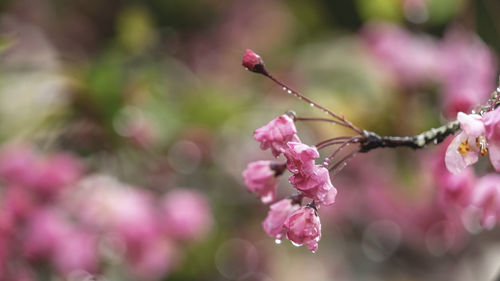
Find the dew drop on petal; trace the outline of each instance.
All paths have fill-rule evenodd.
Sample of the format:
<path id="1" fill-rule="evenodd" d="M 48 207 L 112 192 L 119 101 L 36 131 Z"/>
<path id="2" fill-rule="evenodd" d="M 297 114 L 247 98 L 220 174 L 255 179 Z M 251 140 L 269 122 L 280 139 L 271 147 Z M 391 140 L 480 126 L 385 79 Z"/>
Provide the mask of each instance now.
<path id="1" fill-rule="evenodd" d="M 287 94 L 292 94 L 292 91 L 290 90 L 286 91 L 289 93 Z"/>
<path id="2" fill-rule="evenodd" d="M 310 103 L 310 106 L 313 107 L 315 105 L 312 103 Z"/>
<path id="3" fill-rule="evenodd" d="M 288 89 L 285 87 L 282 88 L 284 92 L 285 91 Z"/>
<path id="4" fill-rule="evenodd" d="M 310 251 L 314 254 L 317 252 L 315 251 Z"/>
<path id="5" fill-rule="evenodd" d="M 275 238 L 275 243 L 279 245 L 280 244 L 282 243 L 282 240 L 278 238 L 276 240 Z"/>
<path id="6" fill-rule="evenodd" d="M 246 70 L 248 71 L 249 70 L 246 66 L 245 69 Z"/>

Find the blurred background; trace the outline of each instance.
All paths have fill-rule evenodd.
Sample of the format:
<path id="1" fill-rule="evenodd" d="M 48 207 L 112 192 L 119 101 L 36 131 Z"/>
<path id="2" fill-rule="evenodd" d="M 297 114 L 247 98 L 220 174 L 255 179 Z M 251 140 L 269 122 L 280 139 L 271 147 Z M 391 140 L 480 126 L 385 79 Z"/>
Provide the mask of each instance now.
<path id="1" fill-rule="evenodd" d="M 241 56 L 247 47 L 262 55 L 269 70 L 319 103 L 346 117 L 362 128 L 388 135 L 413 135 L 454 118 L 458 111 L 467 111 L 486 101 L 496 86 L 500 46 L 500 3 L 496 0 L 357 0 L 353 1 L 241 0 L 106 0 L 0 0 L 0 280 L 18 281 L 47 280 L 383 280 L 496 280 L 500 267 L 499 230 L 484 230 L 478 225 L 476 212 L 460 203 L 456 190 L 474 185 L 478 177 L 492 172 L 487 159 L 458 177 L 449 175 L 443 162 L 446 143 L 420 151 L 386 149 L 355 157 L 333 181 L 339 192 L 335 205 L 320 210 L 323 234 L 317 254 L 287 242 L 277 245 L 260 228 L 268 209 L 244 187 L 241 173 L 250 161 L 270 158 L 252 137 L 253 130 L 290 109 L 303 116 L 319 116 L 320 112 L 287 95 L 269 81 L 241 68 Z M 299 137 L 311 145 L 323 139 L 346 133 L 336 126 L 309 123 L 298 125 Z M 283 177 L 279 187 L 280 198 L 292 193 L 292 188 Z"/>

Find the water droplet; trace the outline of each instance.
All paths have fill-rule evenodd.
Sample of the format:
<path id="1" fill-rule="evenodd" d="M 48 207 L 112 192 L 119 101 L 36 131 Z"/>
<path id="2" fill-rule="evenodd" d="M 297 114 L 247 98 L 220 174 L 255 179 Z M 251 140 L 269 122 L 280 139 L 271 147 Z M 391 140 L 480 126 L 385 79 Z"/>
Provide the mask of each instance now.
<path id="1" fill-rule="evenodd" d="M 314 254 L 317 252 L 315 251 L 310 251 Z"/>
<path id="2" fill-rule="evenodd" d="M 288 89 L 285 87 L 281 88 L 285 91 Z"/>
<path id="3" fill-rule="evenodd" d="M 292 94 L 292 91 L 290 90 L 286 91 L 289 93 L 287 94 Z"/>
<path id="4" fill-rule="evenodd" d="M 310 103 L 310 106 L 313 107 L 315 105 L 312 103 Z"/>
<path id="5" fill-rule="evenodd" d="M 438 144 L 438 139 L 434 139 L 433 143 L 434 141 L 434 144 Z"/>
<path id="6" fill-rule="evenodd" d="M 292 245 L 296 246 L 294 247 L 299 247 L 303 245 L 301 244 L 296 243 L 293 241 L 291 241 Z"/>
<path id="7" fill-rule="evenodd" d="M 279 245 L 280 244 L 282 243 L 282 240 L 280 239 L 275 239 L 275 243 Z"/>
<path id="8" fill-rule="evenodd" d="M 500 93 L 500 87 L 497 87 L 496 91 L 498 92 L 496 93 Z"/>
<path id="9" fill-rule="evenodd" d="M 245 69 L 246 70 L 248 71 L 249 70 L 246 66 Z"/>

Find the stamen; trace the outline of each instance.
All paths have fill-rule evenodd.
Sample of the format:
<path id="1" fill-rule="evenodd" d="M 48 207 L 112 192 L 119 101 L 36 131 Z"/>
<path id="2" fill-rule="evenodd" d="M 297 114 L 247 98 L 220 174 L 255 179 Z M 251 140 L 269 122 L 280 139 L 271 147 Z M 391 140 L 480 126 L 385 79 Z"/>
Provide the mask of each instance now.
<path id="1" fill-rule="evenodd" d="M 458 146 L 457 151 L 463 156 L 464 156 L 468 153 L 472 151 L 472 150 L 467 140 L 465 140 Z"/>
<path id="2" fill-rule="evenodd" d="M 481 156 L 485 156 L 488 152 L 488 144 L 486 139 L 485 136 L 478 136 L 480 137 L 476 138 L 476 144 L 480 149 L 480 154 Z"/>

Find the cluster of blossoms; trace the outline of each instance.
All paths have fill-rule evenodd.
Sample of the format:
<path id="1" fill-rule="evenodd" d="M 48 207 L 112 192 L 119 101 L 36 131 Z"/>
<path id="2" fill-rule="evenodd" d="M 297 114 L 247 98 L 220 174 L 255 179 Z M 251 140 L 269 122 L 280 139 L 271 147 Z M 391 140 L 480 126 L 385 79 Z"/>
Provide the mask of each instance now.
<path id="1" fill-rule="evenodd" d="M 489 153 L 490 161 L 494 169 L 500 173 L 500 108 L 481 114 L 467 114 L 459 112 L 456 119 L 460 122 L 461 131 L 452 141 L 447 148 L 445 158 L 445 163 L 447 168 L 451 173 L 459 175 L 470 173 L 467 169 L 468 166 L 472 165 L 478 161 L 479 155 L 484 156 Z M 494 174 L 490 174 L 479 179 L 474 188 L 467 190 L 461 188 L 457 188 L 461 195 L 467 192 L 465 196 L 466 203 L 476 207 L 481 211 L 481 222 L 484 227 L 488 228 L 492 228 L 500 217 L 500 176 Z"/>
<path id="2" fill-rule="evenodd" d="M 335 153 L 320 165 L 316 164 L 316 159 L 320 157 L 318 150 L 315 146 L 310 146 L 301 142 L 298 136 L 294 121 L 297 119 L 293 113 L 288 113 L 277 117 L 254 132 L 254 138 L 260 143 L 263 150 L 270 149 L 274 157 L 284 156 L 286 162 L 281 163 L 263 160 L 250 163 L 243 173 L 245 183 L 249 190 L 257 194 L 265 204 L 274 202 L 276 198 L 276 191 L 278 183 L 278 177 L 287 169 L 291 174 L 288 181 L 298 190 L 297 194 L 274 203 L 270 206 L 270 210 L 263 224 L 263 228 L 269 236 L 276 238 L 279 243 L 284 236 L 295 245 L 304 245 L 312 251 L 316 251 L 321 237 L 321 224 L 317 212 L 319 206 L 328 206 L 334 203 L 337 192 L 330 179 L 329 159 L 333 158 Z M 331 121 L 357 130 L 351 124 L 293 90 L 287 87 L 270 75 L 265 68 L 262 59 L 251 50 L 246 50 L 243 59 L 243 66 L 252 71 L 266 75 L 282 86 L 285 90 L 298 96 L 337 118 L 340 121 Z M 324 141 L 325 146 L 337 144 L 336 139 Z M 313 201 L 301 207 L 303 198 L 308 198 Z M 342 139 L 341 143 L 348 143 L 349 141 Z"/>
<path id="3" fill-rule="evenodd" d="M 58 153 L 47 156 L 41 156 L 32 148 L 25 146 L 6 146 L 0 154 L 0 179 L 2 192 L 0 198 L 0 271 L 1 280 L 36 280 L 36 273 L 47 265 L 65 279 L 76 278 L 90 278 L 91 274 L 103 275 L 110 266 L 124 266 L 130 275 L 135 276 L 141 280 L 154 280 L 166 275 L 175 265 L 179 256 L 178 251 L 184 241 L 201 239 L 210 228 L 212 219 L 208 205 L 204 196 L 194 191 L 183 189 L 173 190 L 158 198 L 150 191 L 129 186 L 109 176 L 95 175 L 85 175 L 82 163 L 71 155 Z"/>
<path id="4" fill-rule="evenodd" d="M 270 149 L 274 157 L 284 156 L 287 162 L 257 161 L 249 164 L 243 175 L 245 183 L 249 190 L 257 194 L 265 204 L 275 202 L 278 178 L 286 169 L 291 173 L 289 181 L 299 193 L 281 200 L 271 205 L 268 215 L 263 223 L 263 228 L 269 236 L 276 238 L 278 243 L 285 236 L 295 245 L 304 245 L 312 251 L 318 250 L 318 242 L 321 237 L 321 226 L 317 212 L 318 207 L 333 204 L 337 193 L 331 182 L 330 171 L 337 171 L 358 152 L 367 152 L 375 148 L 404 146 L 419 150 L 430 143 L 436 144 L 445 140 L 447 136 L 461 130 L 448 147 L 443 162 L 443 156 L 436 167 L 437 171 L 447 170 L 436 177 L 436 184 L 440 189 L 440 204 L 449 204 L 449 208 L 439 204 L 421 210 L 439 209 L 443 218 L 450 222 L 448 226 L 443 228 L 442 236 L 447 237 L 449 232 L 460 228 L 460 215 L 451 210 L 456 206 L 463 210 L 474 208 L 479 212 L 481 226 L 491 229 L 500 217 L 500 175 L 487 175 L 476 181 L 474 173 L 467 166 L 477 162 L 480 155 L 485 155 L 489 152 L 491 162 L 496 171 L 500 171 L 500 108 L 495 109 L 500 99 L 500 87 L 485 106 L 480 107 L 479 113 L 467 114 L 459 112 L 456 121 L 412 137 L 382 137 L 372 132 L 360 130 L 342 117 L 332 112 L 285 85 L 274 77 L 267 71 L 261 58 L 251 50 L 247 50 L 243 57 L 243 66 L 250 71 L 264 75 L 282 87 L 285 91 L 298 97 L 313 106 L 327 113 L 328 118 L 312 118 L 298 117 L 291 113 L 281 115 L 254 132 L 254 138 L 260 143 L 263 150 Z M 350 129 L 358 135 L 334 137 L 321 142 L 314 146 L 310 146 L 301 142 L 294 123 L 301 120 L 330 122 Z M 314 160 L 320 157 L 318 150 L 335 145 L 339 147 L 319 166 Z M 351 144 L 356 144 L 354 150 L 339 161 L 331 165 L 331 161 L 342 149 Z M 422 73 L 426 73 L 425 69 L 432 69 L 434 63 L 429 60 L 429 65 L 422 67 Z M 309 198 L 311 202 L 302 207 L 303 198 Z M 478 78 L 482 84 L 487 84 L 481 77 L 489 76 L 485 74 Z M 461 105 L 467 108 L 473 103 L 469 101 Z M 408 73 L 409 77 L 416 75 Z M 454 175 L 463 172 L 463 175 Z"/>
<path id="5" fill-rule="evenodd" d="M 320 156 L 316 148 L 302 143 L 296 134 L 297 132 L 292 117 L 285 114 L 276 118 L 254 132 L 255 139 L 261 143 L 261 148 L 266 149 L 270 148 L 273 155 L 277 157 L 283 154 L 286 159 L 286 163 L 276 163 L 269 161 L 257 161 L 249 164 L 243 175 L 245 183 L 249 190 L 256 193 L 261 199 L 263 203 L 270 203 L 276 200 L 277 177 L 283 173 L 286 168 L 293 174 L 289 177 L 289 182 L 301 193 L 293 198 L 287 198 L 272 204 L 268 215 L 263 224 L 264 229 L 269 236 L 274 237 L 278 240 L 285 236 L 297 245 L 305 244 L 307 248 L 313 251 L 317 250 L 319 240 L 321 236 L 321 227 L 319 218 L 316 213 L 318 207 L 322 205 L 328 206 L 334 203 L 337 192 L 330 180 L 328 168 L 315 164 L 315 159 Z M 313 199 L 312 203 L 304 207 L 300 206 L 302 196 Z"/>

